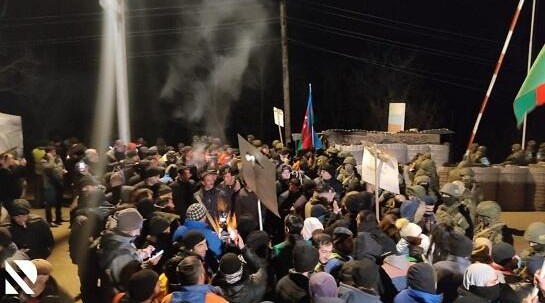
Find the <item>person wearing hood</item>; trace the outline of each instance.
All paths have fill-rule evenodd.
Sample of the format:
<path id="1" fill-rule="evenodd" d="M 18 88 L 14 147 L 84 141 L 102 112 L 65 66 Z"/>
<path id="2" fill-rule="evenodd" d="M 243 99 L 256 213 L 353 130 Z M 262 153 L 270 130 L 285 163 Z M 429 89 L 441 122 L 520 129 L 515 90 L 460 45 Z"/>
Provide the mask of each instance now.
<path id="1" fill-rule="evenodd" d="M 500 302 L 500 286 L 498 277 L 496 271 L 489 265 L 480 263 L 476 263 L 469 266 L 464 273 L 463 284 L 458 289 L 458 298 L 453 302 L 458 303 L 495 303 Z"/>
<path id="2" fill-rule="evenodd" d="M 241 256 L 231 253 L 227 253 L 221 258 L 219 266 L 219 271 L 212 280 L 211 284 L 220 287 L 226 299 L 231 302 L 248 303 L 261 302 L 265 294 L 267 287 L 267 273 L 265 260 L 258 257 L 253 250 L 245 245 L 239 234 L 236 243 L 242 254 Z M 240 260 L 242 256 L 244 261 Z"/>
<path id="3" fill-rule="evenodd" d="M 396 253 L 396 243 L 383 231 L 379 227 L 375 215 L 372 211 L 368 210 L 363 210 L 358 213 L 356 219 L 356 223 L 357 227 L 358 235 L 363 232 L 369 234 L 381 247 L 381 254 L 389 252 Z"/>
<path id="4" fill-rule="evenodd" d="M 338 291 L 336 282 L 334 278 L 329 274 L 324 272 L 320 272 L 312 275 L 309 281 L 309 291 L 312 303 L 341 303 L 346 302 L 338 297 Z"/>
<path id="5" fill-rule="evenodd" d="M 441 303 L 443 296 L 440 294 L 436 294 L 436 289 L 437 281 L 435 272 L 432 266 L 427 263 L 417 263 L 410 266 L 407 275 L 408 288 L 400 292 L 394 299 L 394 303 Z"/>
<path id="6" fill-rule="evenodd" d="M 449 241 L 449 249 L 448 254 L 445 260 L 434 263 L 433 266 L 437 274 L 437 291 L 444 294 L 443 302 L 448 303 L 452 302 L 457 298 L 456 288 L 462 284 L 465 270 L 467 269 L 470 264 L 469 257 L 471 255 L 473 248 L 473 243 L 470 239 L 463 235 L 455 233 L 451 237 Z"/>
<path id="7" fill-rule="evenodd" d="M 372 260 L 365 258 L 361 260 L 352 260 L 344 264 L 340 272 L 340 278 L 341 282 L 338 289 L 339 293 L 339 297 L 347 303 L 357 303 L 361 302 L 372 303 L 380 303 L 381 301 L 378 293 L 379 271 L 378 267 Z"/>

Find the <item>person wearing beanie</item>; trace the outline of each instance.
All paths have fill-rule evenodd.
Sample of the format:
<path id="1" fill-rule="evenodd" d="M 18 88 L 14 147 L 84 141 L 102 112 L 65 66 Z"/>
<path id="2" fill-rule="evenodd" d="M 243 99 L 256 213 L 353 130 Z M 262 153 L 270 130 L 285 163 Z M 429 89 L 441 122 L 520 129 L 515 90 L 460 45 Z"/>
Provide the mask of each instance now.
<path id="1" fill-rule="evenodd" d="M 154 166 L 150 166 L 145 169 L 143 176 L 144 180 L 134 185 L 135 189 L 145 188 L 150 189 L 153 193 L 153 199 L 157 199 L 159 196 L 159 190 L 162 184 L 160 178 L 163 173 L 162 169 Z"/>
<path id="2" fill-rule="evenodd" d="M 448 254 L 445 260 L 434 263 L 433 266 L 437 274 L 437 291 L 444 294 L 443 302 L 452 302 L 457 298 L 456 288 L 462 284 L 464 272 L 470 264 L 469 258 L 473 249 L 473 242 L 467 237 L 458 233 L 454 233 L 449 239 L 448 248 Z"/>
<path id="3" fill-rule="evenodd" d="M 463 284 L 458 289 L 458 298 L 453 302 L 458 303 L 496 303 L 500 302 L 501 290 L 497 274 L 495 270 L 489 265 L 480 263 L 476 263 L 469 266 L 464 273 L 463 280 Z"/>
<path id="4" fill-rule="evenodd" d="M 275 290 L 278 298 L 280 302 L 292 303 L 305 302 L 309 302 L 310 297 L 309 290 L 309 279 L 315 267 L 319 261 L 319 256 L 318 252 L 314 247 L 306 245 L 296 245 L 293 251 L 293 262 L 294 266 L 287 275 L 281 278 L 276 285 Z"/>
<path id="5" fill-rule="evenodd" d="M 492 250 L 492 258 L 493 262 L 491 265 L 497 272 L 500 283 L 506 283 L 510 284 L 520 282 L 523 280 L 513 272 L 518 269 L 518 264 L 519 258 L 516 254 L 514 247 L 510 244 L 504 242 L 500 242 L 493 245 Z"/>
<path id="6" fill-rule="evenodd" d="M 338 289 L 339 297 L 347 303 L 356 303 L 360 302 L 377 303 L 382 302 L 378 293 L 378 285 L 380 277 L 378 267 L 371 259 L 365 258 L 360 260 L 351 260 L 343 265 L 339 273 L 340 284 Z"/>
<path id="7" fill-rule="evenodd" d="M 430 303 L 441 303 L 443 296 L 440 294 L 436 294 L 436 285 L 437 283 L 435 271 L 431 265 L 427 263 L 417 263 L 410 266 L 407 273 L 407 278 L 408 288 L 400 292 L 394 299 L 394 303 L 419 303 L 423 302 Z"/>
<path id="8" fill-rule="evenodd" d="M 429 237 L 422 233 L 422 228 L 418 225 L 409 221 L 409 220 L 405 218 L 401 218 L 396 220 L 395 224 L 399 232 L 401 238 L 396 245 L 396 249 L 398 254 L 408 256 L 416 259 L 417 260 L 423 260 L 423 254 L 428 251 L 430 245 L 430 241 Z"/>
<path id="9" fill-rule="evenodd" d="M 206 283 L 206 272 L 200 259 L 195 256 L 187 256 L 177 265 L 177 275 L 180 286 L 180 289 L 166 296 L 162 301 L 162 303 L 176 303 L 181 302 L 204 303 L 225 303 L 229 302 L 221 296 L 221 290 L 218 288 Z"/>
<path id="10" fill-rule="evenodd" d="M 51 263 L 43 259 L 33 259 L 32 262 L 36 269 L 37 276 L 35 281 L 30 281 L 27 276 L 23 278 L 23 282 L 29 286 L 33 293 L 34 294 L 27 294 L 21 291 L 18 295 L 9 297 L 12 299 L 5 302 L 48 302 L 71 303 L 75 301 L 72 298 L 57 282 L 51 274 L 53 267 Z"/>
<path id="11" fill-rule="evenodd" d="M 186 212 L 186 218 L 183 225 L 177 228 L 172 237 L 173 242 L 179 242 L 183 238 L 185 234 L 192 230 L 200 231 L 204 235 L 210 251 L 218 258 L 222 255 L 222 246 L 223 244 L 217 233 L 213 230 L 207 222 L 207 213 L 208 211 L 204 205 L 200 203 L 193 203 L 188 208 Z"/>
<path id="12" fill-rule="evenodd" d="M 114 214 L 114 218 L 118 221 L 113 229 L 105 231 L 101 236 L 97 252 L 100 257 L 99 264 L 101 270 L 109 272 L 109 283 L 104 283 L 104 288 L 110 291 L 121 285 L 121 273 L 123 268 L 128 264 L 135 261 L 141 263 L 143 268 L 148 268 L 154 266 L 159 262 L 161 255 L 153 256 L 152 255 L 156 248 L 150 245 L 141 249 L 137 249 L 133 243 L 135 239 L 140 233 L 144 220 L 138 211 L 134 208 L 128 208 L 119 211 Z"/>
<path id="13" fill-rule="evenodd" d="M 239 234 L 235 242 L 241 252 L 240 256 L 233 253 L 227 253 L 221 258 L 218 272 L 214 277 L 211 283 L 212 285 L 220 287 L 226 299 L 230 302 L 250 303 L 255 302 L 260 302 L 264 297 L 267 287 L 267 264 L 265 260 L 257 256 L 253 250 L 245 245 L 242 238 Z M 251 274 L 254 268 L 258 270 L 255 273 Z"/>
<path id="14" fill-rule="evenodd" d="M 345 301 L 338 297 L 338 293 L 337 286 L 335 279 L 329 274 L 324 272 L 320 272 L 312 275 L 309 281 L 309 290 L 311 301 L 313 303 L 341 303 Z"/>
<path id="15" fill-rule="evenodd" d="M 12 203 L 8 210 L 11 220 L 7 228 L 11 235 L 12 240 L 20 250 L 25 250 L 30 259 L 40 258 L 47 259 L 50 255 L 55 243 L 49 224 L 43 219 L 35 215 L 30 214 L 30 204 L 27 200 L 21 199 L 15 199 Z"/>
<path id="16" fill-rule="evenodd" d="M 324 184 L 334 189 L 336 195 L 336 199 L 340 199 L 344 192 L 343 184 L 336 178 L 336 167 L 331 164 L 327 163 L 319 167 L 319 177 L 314 180 L 317 185 Z"/>

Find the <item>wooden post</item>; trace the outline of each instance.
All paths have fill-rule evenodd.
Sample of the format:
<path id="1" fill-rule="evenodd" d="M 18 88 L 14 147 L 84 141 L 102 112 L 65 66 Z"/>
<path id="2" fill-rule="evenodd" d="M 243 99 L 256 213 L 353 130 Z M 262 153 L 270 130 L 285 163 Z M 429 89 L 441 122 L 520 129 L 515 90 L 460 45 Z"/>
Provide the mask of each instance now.
<path id="1" fill-rule="evenodd" d="M 287 27 L 286 0 L 281 0 L 280 3 L 281 44 L 282 54 L 282 63 L 283 85 L 283 95 L 285 124 L 284 127 L 285 135 L 284 137 L 286 142 L 291 142 L 291 121 L 290 98 L 289 73 L 288 54 Z"/>

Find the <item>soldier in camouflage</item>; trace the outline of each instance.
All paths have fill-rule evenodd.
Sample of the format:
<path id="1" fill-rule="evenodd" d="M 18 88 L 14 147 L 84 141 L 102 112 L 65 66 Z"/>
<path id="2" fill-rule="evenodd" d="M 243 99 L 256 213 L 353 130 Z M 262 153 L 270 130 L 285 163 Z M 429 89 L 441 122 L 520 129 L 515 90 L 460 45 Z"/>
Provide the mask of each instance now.
<path id="1" fill-rule="evenodd" d="M 506 159 L 502 164 L 503 165 L 517 165 L 522 166 L 527 165 L 527 163 L 524 151 L 521 146 L 520 144 L 513 144 L 511 148 L 512 152 Z"/>
<path id="2" fill-rule="evenodd" d="M 534 222 L 529 225 L 524 234 L 524 238 L 529 242 L 529 248 L 520 253 L 520 256 L 524 259 L 533 256 L 538 256 L 545 257 L 545 223 L 541 222 Z"/>
<path id="3" fill-rule="evenodd" d="M 505 242 L 513 245 L 513 237 L 506 225 L 506 224 L 500 221 L 501 207 L 496 201 L 483 201 L 477 205 L 477 214 L 475 224 L 475 228 L 474 239 L 481 237 L 487 238 L 494 244 L 501 242 Z"/>
<path id="4" fill-rule="evenodd" d="M 461 203 L 462 189 L 458 185 L 451 183 L 447 183 L 442 187 L 440 191 L 442 203 L 436 210 L 436 219 L 438 224 L 443 223 L 452 227 L 457 233 L 468 236 L 470 239 L 473 238 L 473 224 L 471 220 L 469 209 Z"/>
<path id="5" fill-rule="evenodd" d="M 337 178 L 342 184 L 344 188 L 346 188 L 354 182 L 360 182 L 361 180 L 361 175 L 357 172 L 356 167 L 357 164 L 355 159 L 353 157 L 349 156 L 344 159 L 343 164 L 341 168 L 337 177 Z"/>

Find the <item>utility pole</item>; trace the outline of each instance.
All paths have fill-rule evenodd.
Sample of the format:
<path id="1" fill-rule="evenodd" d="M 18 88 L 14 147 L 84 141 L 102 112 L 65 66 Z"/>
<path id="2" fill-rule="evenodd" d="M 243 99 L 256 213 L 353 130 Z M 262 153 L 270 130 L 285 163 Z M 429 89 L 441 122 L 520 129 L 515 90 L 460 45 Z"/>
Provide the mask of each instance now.
<path id="1" fill-rule="evenodd" d="M 280 0 L 281 37 L 282 57 L 283 88 L 283 95 L 285 126 L 284 130 L 286 142 L 291 141 L 291 121 L 290 98 L 289 73 L 288 54 L 287 26 L 286 0 Z"/>

